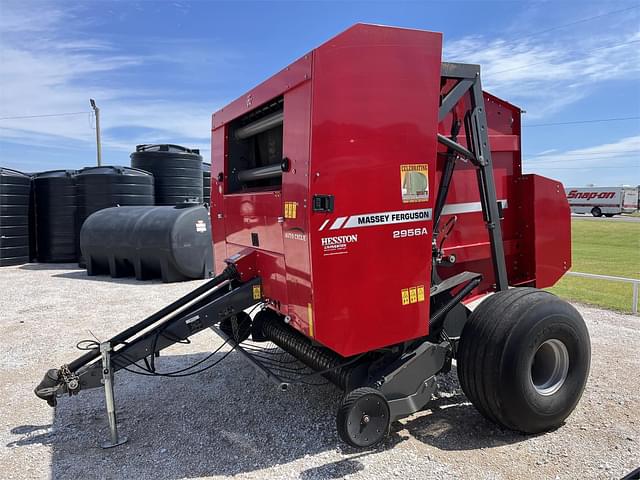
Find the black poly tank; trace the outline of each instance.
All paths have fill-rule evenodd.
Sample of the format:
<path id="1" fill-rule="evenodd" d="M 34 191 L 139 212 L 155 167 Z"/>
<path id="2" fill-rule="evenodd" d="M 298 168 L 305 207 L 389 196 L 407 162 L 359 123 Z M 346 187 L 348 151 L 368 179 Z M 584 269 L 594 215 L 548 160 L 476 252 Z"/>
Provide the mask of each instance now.
<path id="1" fill-rule="evenodd" d="M 77 205 L 75 176 L 77 172 L 73 170 L 55 170 L 35 174 L 33 179 L 34 199 L 35 205 L 36 257 L 39 262 L 47 263 L 64 262 L 73 262 L 77 261 L 76 238 L 76 213 Z"/>
<path id="2" fill-rule="evenodd" d="M 132 167 L 138 168 L 152 173 L 155 180 L 155 196 L 157 205 L 177 205 L 189 200 L 194 200 L 202 204 L 203 192 L 202 158 L 199 154 L 199 150 L 186 148 L 178 145 L 163 144 L 161 145 L 138 145 L 135 152 L 130 155 Z"/>
<path id="3" fill-rule="evenodd" d="M 31 183 L 30 176 L 15 170 L 0 167 L 0 266 L 18 265 L 29 262 L 29 206 Z"/>

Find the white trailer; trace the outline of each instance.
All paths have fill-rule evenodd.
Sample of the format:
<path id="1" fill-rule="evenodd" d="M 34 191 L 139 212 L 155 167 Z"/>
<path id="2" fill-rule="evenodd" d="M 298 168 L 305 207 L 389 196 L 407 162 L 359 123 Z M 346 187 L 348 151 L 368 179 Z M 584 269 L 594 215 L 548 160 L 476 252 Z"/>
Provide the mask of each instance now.
<path id="1" fill-rule="evenodd" d="M 572 213 L 583 214 L 591 214 L 596 217 L 604 216 L 609 217 L 623 213 L 632 213 L 638 210 L 638 189 L 635 187 L 570 187 L 565 189 L 567 197 Z"/>

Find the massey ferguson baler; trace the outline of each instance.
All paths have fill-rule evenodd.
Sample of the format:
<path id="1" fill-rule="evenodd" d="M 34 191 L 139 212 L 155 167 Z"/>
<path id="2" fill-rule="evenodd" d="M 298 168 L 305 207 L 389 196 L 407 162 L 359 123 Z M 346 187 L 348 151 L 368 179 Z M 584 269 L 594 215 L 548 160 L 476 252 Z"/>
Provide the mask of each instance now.
<path id="1" fill-rule="evenodd" d="M 213 115 L 211 215 L 217 276 L 184 297 L 102 344 L 84 344 L 88 351 L 77 360 L 47 373 L 35 393 L 54 406 L 58 396 L 105 385 L 112 446 L 124 441 L 117 435 L 112 374 L 120 368 L 146 375 L 179 376 L 197 373 L 221 361 L 211 355 L 189 368 L 167 373 L 158 368 L 157 352 L 209 327 L 222 336 L 225 344 L 283 390 L 300 383 L 313 384 L 328 380 L 346 392 L 337 414 L 337 430 L 344 442 L 363 448 L 383 440 L 393 421 L 425 408 L 436 389 L 438 375 L 449 371 L 454 361 L 464 392 L 482 414 L 502 426 L 529 434 L 558 427 L 577 405 L 589 373 L 590 343 L 584 322 L 574 307 L 539 288 L 551 286 L 570 268 L 570 211 L 560 182 L 521 172 L 520 109 L 481 90 L 480 66 L 441 62 L 441 33 L 357 24 L 310 52 Z"/>

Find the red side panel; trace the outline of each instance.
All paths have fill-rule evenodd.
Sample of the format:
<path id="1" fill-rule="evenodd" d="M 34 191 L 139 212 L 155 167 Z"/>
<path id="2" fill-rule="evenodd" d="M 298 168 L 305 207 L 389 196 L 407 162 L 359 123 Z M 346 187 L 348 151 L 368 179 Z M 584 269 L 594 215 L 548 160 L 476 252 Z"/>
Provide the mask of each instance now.
<path id="1" fill-rule="evenodd" d="M 533 280 L 536 287 L 542 288 L 554 285 L 571 267 L 571 223 L 570 210 L 563 186 L 560 182 L 544 177 L 532 174 L 522 176 L 518 182 L 518 195 L 521 201 L 520 231 L 523 245 L 520 261 L 523 277 Z"/>
<path id="2" fill-rule="evenodd" d="M 393 212 L 424 211 L 433 208 L 437 122 L 441 61 L 441 35 L 436 33 L 363 25 L 357 25 L 314 51 L 312 125 L 311 194 L 332 194 L 336 200 L 333 213 L 312 213 L 309 230 L 312 250 L 315 340 L 344 355 L 352 355 L 428 334 L 431 239 L 432 232 L 430 219 L 391 224 L 399 216 Z M 403 202 L 401 166 L 423 164 L 430 190 L 428 198 L 412 203 Z M 358 224 L 358 216 L 371 215 L 369 223 Z"/>
<path id="3" fill-rule="evenodd" d="M 308 201 L 309 189 L 311 123 L 311 82 L 304 82 L 285 94 L 284 112 L 285 120 L 284 124 L 283 155 L 291 161 L 289 171 L 284 174 L 282 189 L 283 201 L 290 206 L 282 226 L 286 269 L 286 281 L 288 292 L 288 307 L 285 311 L 291 318 L 291 325 L 309 336 L 313 336 L 312 287 L 310 254 L 308 228 L 310 206 Z"/>

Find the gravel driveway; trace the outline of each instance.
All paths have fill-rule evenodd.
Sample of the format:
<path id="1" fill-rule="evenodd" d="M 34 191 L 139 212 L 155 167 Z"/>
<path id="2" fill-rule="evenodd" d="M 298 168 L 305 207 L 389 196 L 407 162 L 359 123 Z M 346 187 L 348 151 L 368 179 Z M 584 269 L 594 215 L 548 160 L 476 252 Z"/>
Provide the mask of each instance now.
<path id="1" fill-rule="evenodd" d="M 295 387 L 283 393 L 256 374 L 235 351 L 216 368 L 195 376 L 174 379 L 138 376 L 125 372 L 116 374 L 116 394 L 121 432 L 129 437 L 127 445 L 104 451 L 97 445 L 107 437 L 103 390 L 88 390 L 73 398 L 62 398 L 54 411 L 31 393 L 45 371 L 78 357 L 75 342 L 95 336 L 103 340 L 194 288 L 199 282 L 168 284 L 89 276 L 70 265 L 30 265 L 0 269 L 0 473 L 4 479 L 61 478 L 103 478 L 168 479 L 229 477 L 269 479 L 398 478 L 408 479 L 487 478 L 619 478 L 640 464 L 640 318 L 579 306 L 591 333 L 593 352 L 591 376 L 581 403 L 563 427 L 546 435 L 526 436 L 503 430 L 482 418 L 461 393 L 454 373 L 442 379 L 439 397 L 426 410 L 394 424 L 390 438 L 375 450 L 355 451 L 337 440 L 334 415 L 341 395 L 332 385 Z M 193 363 L 222 342 L 210 331 L 199 333 L 189 345 L 172 346 L 158 360 L 160 369 L 173 369 Z"/>

